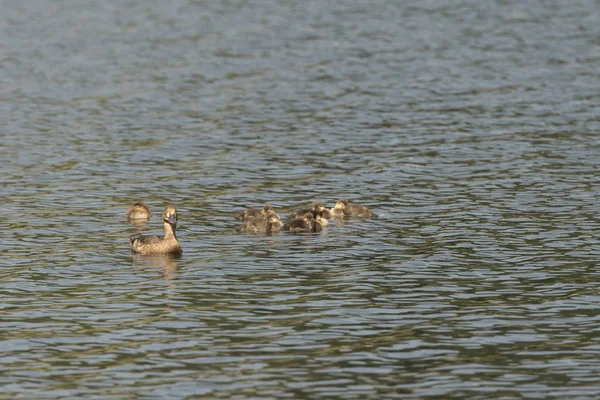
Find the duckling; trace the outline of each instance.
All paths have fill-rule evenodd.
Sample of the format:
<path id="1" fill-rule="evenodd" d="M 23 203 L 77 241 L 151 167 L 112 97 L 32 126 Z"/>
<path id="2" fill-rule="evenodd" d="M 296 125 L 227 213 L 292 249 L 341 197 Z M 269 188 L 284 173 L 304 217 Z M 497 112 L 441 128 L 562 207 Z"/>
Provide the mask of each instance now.
<path id="1" fill-rule="evenodd" d="M 246 218 L 241 226 L 236 229 L 241 232 L 252 233 L 267 232 L 267 225 L 265 219 L 259 215 L 254 215 L 256 216 Z"/>
<path id="2" fill-rule="evenodd" d="M 249 208 L 242 212 L 237 216 L 237 219 L 244 222 L 245 221 L 250 218 L 256 217 L 257 216 L 264 217 L 267 213 L 268 211 L 273 210 L 273 206 L 269 204 L 265 204 L 262 209 L 254 208 Z"/>
<path id="3" fill-rule="evenodd" d="M 308 214 L 312 214 L 312 209 L 308 208 L 303 208 L 305 209 L 299 209 L 294 211 L 286 218 L 286 222 L 290 222 L 293 220 L 300 218 L 300 219 L 304 218 L 304 216 Z"/>
<path id="4" fill-rule="evenodd" d="M 335 207 L 330 211 L 336 216 L 340 216 L 340 209 L 344 216 L 352 216 L 362 218 L 369 218 L 375 215 L 366 207 L 355 203 L 349 203 L 346 199 L 341 199 L 337 201 Z"/>
<path id="5" fill-rule="evenodd" d="M 273 210 L 269 210 L 264 217 L 260 215 L 246 219 L 243 224 L 238 230 L 243 232 L 250 233 L 272 233 L 279 232 L 283 225 L 278 216 Z"/>
<path id="6" fill-rule="evenodd" d="M 308 209 L 308 208 L 296 210 L 289 215 L 287 219 L 288 222 L 294 220 L 292 219 L 301 218 L 305 215 L 311 213 L 314 215 L 312 216 L 320 215 L 325 218 L 331 218 L 331 214 L 329 210 L 323 206 L 322 202 L 315 201 L 312 205 L 312 208 Z"/>
<path id="7" fill-rule="evenodd" d="M 283 225 L 278 215 L 272 210 L 271 210 L 266 213 L 265 218 L 266 219 L 269 226 L 269 231 L 272 232 L 278 232 L 282 229 Z"/>
<path id="8" fill-rule="evenodd" d="M 344 211 L 348 203 L 345 199 L 341 199 L 336 202 L 336 203 L 334 207 L 329 210 L 330 214 L 332 218 L 343 218 L 345 215 L 345 211 Z"/>
<path id="9" fill-rule="evenodd" d="M 162 217 L 165 234 L 163 240 L 157 236 L 135 236 L 130 238 L 130 247 L 133 252 L 146 255 L 151 254 L 178 254 L 182 253 L 182 249 L 176 237 L 176 227 L 178 219 L 177 213 L 175 207 L 171 205 L 167 205 L 164 210 Z"/>
<path id="10" fill-rule="evenodd" d="M 330 219 L 332 218 L 332 214 L 330 210 L 325 207 L 322 202 L 314 202 L 313 205 L 313 210 L 317 211 L 322 218 L 326 220 Z"/>
<path id="11" fill-rule="evenodd" d="M 312 228 L 313 233 L 314 232 L 319 232 L 323 230 L 323 229 L 329 225 L 328 220 L 325 218 L 321 217 L 321 215 L 316 215 L 315 218 Z"/>
<path id="12" fill-rule="evenodd" d="M 126 212 L 126 216 L 128 220 L 135 220 L 144 219 L 148 220 L 151 216 L 149 209 L 143 201 L 138 201 L 128 208 Z"/>
<path id="13" fill-rule="evenodd" d="M 329 221 L 328 219 L 321 216 L 318 217 L 320 218 L 316 218 L 320 224 L 324 227 L 327 227 L 329 225 Z"/>
<path id="14" fill-rule="evenodd" d="M 351 216 L 362 218 L 369 218 L 375 216 L 375 214 L 369 209 L 365 206 L 358 204 L 352 203 L 347 204 L 345 210 L 346 215 Z"/>
<path id="15" fill-rule="evenodd" d="M 307 213 L 302 217 L 298 217 L 290 221 L 284 225 L 284 229 L 294 232 L 309 232 L 313 231 L 313 227 L 314 217 L 312 213 Z"/>

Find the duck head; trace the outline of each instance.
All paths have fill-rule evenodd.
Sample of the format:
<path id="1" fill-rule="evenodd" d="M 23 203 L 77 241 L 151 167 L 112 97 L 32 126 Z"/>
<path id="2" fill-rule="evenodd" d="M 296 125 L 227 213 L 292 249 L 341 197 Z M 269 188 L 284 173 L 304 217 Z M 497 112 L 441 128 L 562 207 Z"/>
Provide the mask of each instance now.
<path id="1" fill-rule="evenodd" d="M 171 225 L 174 226 L 176 225 L 178 220 L 178 216 L 175 207 L 171 205 L 167 205 L 164 210 L 163 215 L 163 222 Z"/>
<path id="2" fill-rule="evenodd" d="M 349 203 L 347 200 L 343 199 L 339 199 L 336 203 L 334 208 L 342 210 L 345 210 Z"/>

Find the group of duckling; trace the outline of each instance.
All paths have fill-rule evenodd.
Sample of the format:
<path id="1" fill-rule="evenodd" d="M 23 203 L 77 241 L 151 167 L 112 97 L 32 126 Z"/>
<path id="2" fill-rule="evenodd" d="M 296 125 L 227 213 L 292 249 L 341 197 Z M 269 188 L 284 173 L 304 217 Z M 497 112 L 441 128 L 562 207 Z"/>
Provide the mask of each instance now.
<path id="1" fill-rule="evenodd" d="M 350 203 L 344 199 L 339 199 L 331 210 L 327 208 L 320 202 L 314 202 L 311 208 L 300 209 L 291 213 L 284 224 L 269 203 L 262 208 L 249 208 L 238 214 L 237 219 L 243 222 L 238 231 L 249 233 L 274 233 L 282 231 L 297 232 L 321 232 L 329 223 L 329 219 L 350 217 L 367 218 L 375 216 L 367 207 L 354 203 Z M 137 235 L 130 238 L 130 247 L 133 252 L 141 254 L 182 254 L 182 249 L 176 237 L 176 229 L 178 218 L 175 206 L 167 205 L 164 210 L 162 217 L 165 233 L 164 237 Z M 150 218 L 151 214 L 147 206 L 140 201 L 131 206 L 126 213 L 128 220 L 133 222 L 142 220 L 146 221 Z"/>
<path id="2" fill-rule="evenodd" d="M 242 221 L 243 225 L 238 228 L 239 231 L 250 233 L 273 233 L 282 231 L 299 232 L 320 232 L 329 224 L 329 220 L 333 218 L 355 217 L 366 218 L 373 216 L 373 214 L 367 207 L 357 204 L 353 204 L 344 199 L 340 199 L 333 208 L 329 209 L 325 207 L 322 203 L 317 201 L 312 204 L 312 208 L 307 208 L 296 210 L 289 215 L 285 223 L 283 223 L 270 204 L 266 204 L 262 209 L 250 208 L 242 212 L 238 216 L 238 220 Z"/>

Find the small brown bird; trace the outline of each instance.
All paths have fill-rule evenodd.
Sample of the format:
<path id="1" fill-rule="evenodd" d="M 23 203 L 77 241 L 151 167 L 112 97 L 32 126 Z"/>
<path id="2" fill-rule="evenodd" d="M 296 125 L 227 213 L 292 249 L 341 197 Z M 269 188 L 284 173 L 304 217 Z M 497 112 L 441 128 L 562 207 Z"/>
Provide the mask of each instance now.
<path id="1" fill-rule="evenodd" d="M 312 212 L 313 216 L 319 215 L 324 218 L 331 218 L 331 213 L 328 209 L 323 206 L 322 202 L 316 201 L 312 203 L 312 208 L 306 208 L 297 210 L 293 212 L 288 216 L 287 221 L 289 222 L 297 218 L 301 217 Z"/>
<path id="2" fill-rule="evenodd" d="M 280 219 L 278 215 L 272 210 L 270 210 L 265 216 L 265 218 L 270 225 L 269 228 L 269 232 L 279 232 L 282 228 L 284 224 L 283 223 Z"/>
<path id="3" fill-rule="evenodd" d="M 349 216 L 363 218 L 367 218 L 375 216 L 368 208 L 362 205 L 354 203 L 350 203 L 344 199 L 339 199 L 336 204 L 335 207 L 330 210 L 334 217 L 340 217 Z"/>
<path id="4" fill-rule="evenodd" d="M 157 236 L 137 236 L 131 237 L 129 241 L 131 249 L 133 252 L 146 255 L 155 254 L 182 254 L 182 249 L 176 237 L 176 228 L 178 217 L 175 207 L 171 205 L 167 205 L 164 210 L 162 217 L 165 234 L 162 239 Z"/>
<path id="5" fill-rule="evenodd" d="M 302 217 L 298 217 L 290 221 L 284 225 L 284 230 L 295 232 L 313 232 L 313 227 L 314 217 L 312 213 L 307 213 Z"/>
<path id="6" fill-rule="evenodd" d="M 269 204 L 265 204 L 262 209 L 254 208 L 249 208 L 245 210 L 238 214 L 237 219 L 243 222 L 249 219 L 257 216 L 264 217 L 269 211 L 273 210 L 273 206 Z"/>
<path id="7" fill-rule="evenodd" d="M 283 225 L 278 216 L 273 210 L 269 210 L 264 216 L 258 215 L 254 217 L 248 218 L 244 221 L 244 223 L 238 230 L 243 232 L 250 233 L 275 233 L 280 231 Z"/>
<path id="8" fill-rule="evenodd" d="M 322 218 L 327 220 L 332 218 L 332 214 L 330 210 L 325 207 L 321 202 L 316 202 L 314 203 L 313 204 L 313 210 L 316 210 Z"/>
<path id="9" fill-rule="evenodd" d="M 149 209 L 143 201 L 138 201 L 128 208 L 126 212 L 126 216 L 128 220 L 139 220 L 143 219 L 148 220 L 151 216 Z"/>
<path id="10" fill-rule="evenodd" d="M 346 204 L 348 204 L 347 200 L 341 199 L 336 202 L 336 203 L 334 207 L 329 210 L 332 217 L 333 218 L 344 218 L 345 214 L 344 209 L 345 211 Z"/>
<path id="11" fill-rule="evenodd" d="M 329 223 L 327 219 L 320 216 L 321 215 L 316 215 L 313 224 L 313 232 L 319 232 L 321 231 L 329 225 Z"/>

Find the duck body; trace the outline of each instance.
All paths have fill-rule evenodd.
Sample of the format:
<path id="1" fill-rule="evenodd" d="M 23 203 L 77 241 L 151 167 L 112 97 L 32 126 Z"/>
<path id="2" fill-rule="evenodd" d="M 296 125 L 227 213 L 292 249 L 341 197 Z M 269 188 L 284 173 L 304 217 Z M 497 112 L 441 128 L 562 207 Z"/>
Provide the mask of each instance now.
<path id="1" fill-rule="evenodd" d="M 346 215 L 351 216 L 362 218 L 369 218 L 374 216 L 374 213 L 368 209 L 368 208 L 362 205 L 356 204 L 350 204 L 346 209 Z"/>
<path id="2" fill-rule="evenodd" d="M 331 219 L 331 212 L 326 208 L 325 208 L 321 202 L 316 201 L 312 204 L 312 208 L 306 208 L 297 210 L 291 213 L 287 220 L 289 222 L 297 218 L 302 218 L 310 213 L 313 217 L 320 216 L 327 219 Z"/>
<path id="3" fill-rule="evenodd" d="M 329 225 L 329 223 L 327 219 L 322 217 L 318 214 L 315 218 L 312 228 L 313 232 L 319 232 L 321 231 Z"/>
<path id="4" fill-rule="evenodd" d="M 130 246 L 133 252 L 144 255 L 159 254 L 182 254 L 182 249 L 178 240 L 173 237 L 169 237 L 167 236 L 161 239 L 157 236 L 139 236 L 130 238 Z"/>
<path id="5" fill-rule="evenodd" d="M 330 210 L 324 207 L 323 208 L 320 212 L 320 216 L 324 219 L 328 220 L 333 218 L 333 214 Z"/>
<path id="6" fill-rule="evenodd" d="M 240 231 L 248 233 L 275 233 L 280 231 L 284 224 L 280 221 L 279 217 L 273 210 L 269 210 L 264 216 L 259 215 L 254 217 L 248 218 L 245 220 L 243 225 L 239 229 Z"/>
<path id="7" fill-rule="evenodd" d="M 265 217 L 266 214 L 273 209 L 272 205 L 268 204 L 265 204 L 262 209 L 256 208 L 249 208 L 245 210 L 238 214 L 237 219 L 243 222 L 250 219 L 257 217 Z"/>
<path id="8" fill-rule="evenodd" d="M 346 215 L 344 209 L 345 211 L 345 204 L 339 200 L 335 205 L 334 207 L 328 210 L 331 218 L 344 218 Z"/>
<path id="9" fill-rule="evenodd" d="M 304 218 L 304 216 L 308 214 L 312 214 L 312 209 L 308 208 L 303 208 L 305 209 L 299 209 L 294 211 L 287 217 L 286 221 L 289 222 L 298 218 Z"/>
<path id="10" fill-rule="evenodd" d="M 137 236 L 131 237 L 129 241 L 131 250 L 136 253 L 145 255 L 156 254 L 182 254 L 182 249 L 176 237 L 177 213 L 175 209 L 172 205 L 168 205 L 163 212 L 163 222 L 165 233 L 164 237 L 161 239 L 160 237 L 152 235 L 146 236 Z"/>
<path id="11" fill-rule="evenodd" d="M 356 203 L 351 203 L 344 199 L 339 199 L 336 204 L 335 207 L 330 210 L 332 214 L 336 217 L 342 217 L 346 216 L 350 217 L 367 218 L 373 217 L 374 213 L 364 206 Z"/>
<path id="12" fill-rule="evenodd" d="M 314 217 L 312 213 L 308 213 L 302 217 L 298 217 L 291 220 L 284 225 L 284 230 L 292 232 L 313 232 L 313 227 Z"/>
<path id="13" fill-rule="evenodd" d="M 143 219 L 148 220 L 151 216 L 149 209 L 143 201 L 138 201 L 128 208 L 126 212 L 126 216 L 128 220 L 139 220 Z"/>

